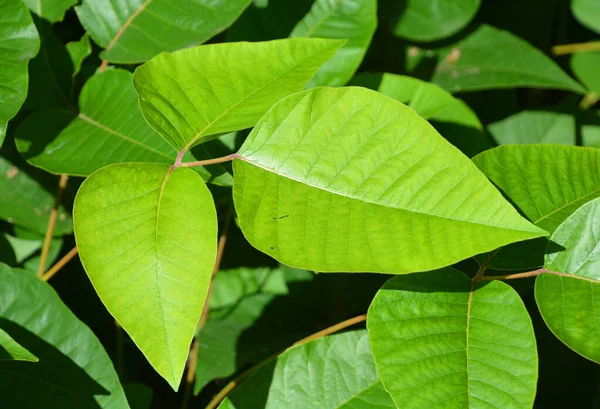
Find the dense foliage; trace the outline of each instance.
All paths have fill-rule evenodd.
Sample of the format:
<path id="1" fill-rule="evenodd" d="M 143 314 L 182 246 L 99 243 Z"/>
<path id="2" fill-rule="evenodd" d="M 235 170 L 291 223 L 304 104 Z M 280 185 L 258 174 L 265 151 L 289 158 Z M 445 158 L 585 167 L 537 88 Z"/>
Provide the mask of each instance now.
<path id="1" fill-rule="evenodd" d="M 132 409 L 205 407 L 209 409 L 460 409 L 597 408 L 600 403 L 600 9 L 599 0 L 296 0 L 1 0 L 0 5 L 0 400 L 2 408 Z"/>

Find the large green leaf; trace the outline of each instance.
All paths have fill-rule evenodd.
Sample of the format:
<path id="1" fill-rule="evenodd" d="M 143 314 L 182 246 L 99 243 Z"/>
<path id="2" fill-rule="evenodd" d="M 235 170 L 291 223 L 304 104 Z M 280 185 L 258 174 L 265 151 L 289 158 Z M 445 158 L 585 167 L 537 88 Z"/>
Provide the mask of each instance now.
<path id="1" fill-rule="evenodd" d="M 15 360 L 33 362 L 37 362 L 40 360 L 29 351 L 19 344 L 5 331 L 0 328 L 0 361 L 11 360 Z"/>
<path id="2" fill-rule="evenodd" d="M 380 382 L 372 355 L 367 332 L 362 330 L 326 337 L 288 350 L 274 361 L 263 365 L 254 373 L 220 405 L 220 409 L 282 409 L 395 409 L 394 403 Z"/>
<path id="3" fill-rule="evenodd" d="M 441 135 L 467 155 L 472 156 L 492 147 L 483 131 L 483 127 L 475 114 L 466 104 L 438 86 L 415 78 L 387 73 L 381 74 L 365 74 L 359 75 L 353 79 L 352 84 L 366 86 L 392 98 L 412 108 L 422 117 L 431 122 Z"/>
<path id="4" fill-rule="evenodd" d="M 8 160 L 0 156 L 0 205 L 0 219 L 7 221 L 41 234 L 45 234 L 50 214 L 55 202 L 54 194 L 58 185 L 57 179 L 46 175 L 40 175 L 36 172 L 30 173 L 28 169 L 18 167 Z M 72 222 L 69 212 L 61 205 L 58 214 L 55 231 L 55 235 L 63 235 L 72 232 Z"/>
<path id="5" fill-rule="evenodd" d="M 504 145 L 476 156 L 473 161 L 485 174 L 522 212 L 531 222 L 548 231 L 552 232 L 571 214 L 584 203 L 600 196 L 600 150 L 580 147 L 543 144 L 534 145 Z"/>
<path id="6" fill-rule="evenodd" d="M 480 0 L 435 0 L 431 1 L 415 0 L 408 0 L 402 9 L 399 19 L 394 28 L 394 33 L 399 36 L 410 40 L 419 41 L 427 41 L 438 40 L 449 36 L 457 32 L 467 25 L 475 16 L 480 5 Z"/>
<path id="7" fill-rule="evenodd" d="M 549 252 L 545 259 L 545 269 L 563 274 L 542 274 L 536 279 L 535 292 L 536 300 L 544 320 L 553 333 L 564 343 L 578 353 L 595 362 L 600 364 L 600 316 L 596 313 L 600 308 L 600 240 L 600 199 L 596 199 L 581 207 L 559 226 L 551 237 L 551 241 L 566 250 L 558 252 Z"/>
<path id="8" fill-rule="evenodd" d="M 297 24 L 291 33 L 290 37 L 305 37 L 339 39 L 347 39 L 346 43 L 339 49 L 333 58 L 325 63 L 308 83 L 308 87 L 325 85 L 330 86 L 340 86 L 345 84 L 353 75 L 361 63 L 373 36 L 377 25 L 377 0 L 316 0 L 308 14 Z"/>
<path id="9" fill-rule="evenodd" d="M 544 88 L 567 90 L 577 93 L 585 93 L 585 89 L 578 83 L 561 70 L 561 68 L 548 57 L 534 47 L 510 33 L 487 25 L 483 25 L 441 55 L 441 59 L 434 73 L 433 82 L 452 92 L 474 91 L 488 89 L 521 87 Z"/>
<path id="10" fill-rule="evenodd" d="M 523 220 L 467 158 L 445 140 L 424 120 L 411 109 L 374 91 L 352 88 L 320 88 L 295 94 L 279 102 L 261 119 L 241 148 L 234 162 L 234 199 L 241 229 L 252 245 L 287 265 L 318 271 L 386 272 L 399 274 L 438 268 L 481 252 L 513 242 L 546 235 L 544 231 Z"/>
<path id="11" fill-rule="evenodd" d="M 20 344 L 39 358 L 39 362 L 0 361 L 0 392 L 3 408 L 35 408 L 54 407 L 64 409 L 129 409 L 128 404 L 111 361 L 97 338 L 64 304 L 51 287 L 28 272 L 9 269 L 0 264 L 0 327 L 9 333 Z"/>
<path id="12" fill-rule="evenodd" d="M 600 4 L 595 0 L 571 0 L 571 9 L 574 15 L 580 23 L 592 30 L 597 31 L 595 32 L 600 33 Z"/>
<path id="13" fill-rule="evenodd" d="M 511 287 L 501 281 L 481 282 L 474 286 L 466 275 L 451 268 L 436 271 L 392 278 L 378 293 L 369 309 L 367 323 L 374 357 L 383 383 L 392 396 L 398 408 L 408 409 L 451 408 L 455 409 L 486 408 L 523 409 L 532 407 L 535 395 L 538 370 L 536 344 L 531 320 L 521 299 Z"/>
<path id="14" fill-rule="evenodd" d="M 0 91 L 0 114 L 0 144 L 1 146 L 5 136 L 7 122 L 15 116 L 25 99 L 28 86 L 27 65 L 29 60 L 38 52 L 39 42 L 37 31 L 26 6 L 19 0 L 3 0 L 0 4 L 0 82 L 1 86 Z"/>
<path id="15" fill-rule="evenodd" d="M 600 95 L 600 77 L 598 74 L 598 67 L 600 67 L 600 52 L 580 52 L 582 53 L 577 53 L 572 56 L 570 64 L 573 71 L 576 76 L 589 90 L 595 92 Z M 600 5 L 599 7 L 599 26 L 600 28 Z"/>
<path id="16" fill-rule="evenodd" d="M 75 233 L 81 261 L 98 294 L 108 310 L 128 333 L 153 366 L 169 383 L 173 388 L 177 390 L 184 368 L 190 343 L 203 307 L 216 254 L 217 218 L 212 196 L 198 174 L 186 167 L 172 168 L 168 165 L 139 163 L 110 165 L 94 173 L 82 184 L 75 200 L 74 211 Z"/>
<path id="17" fill-rule="evenodd" d="M 524 144 L 547 143 L 574 145 L 576 137 L 575 132 L 575 118 L 571 113 L 540 110 L 525 110 L 489 125 L 488 129 L 490 133 L 499 144 Z"/>
<path id="18" fill-rule="evenodd" d="M 138 68 L 134 75 L 134 86 L 140 96 L 140 104 L 145 118 L 170 144 L 179 150 L 188 149 L 193 145 L 207 141 L 221 134 L 254 126 L 263 114 L 278 100 L 294 92 L 301 90 L 321 65 L 331 58 L 342 44 L 342 40 L 309 39 L 298 38 L 258 43 L 235 43 L 213 44 L 160 55 Z"/>
<path id="19" fill-rule="evenodd" d="M 34 113 L 23 121 L 16 133 L 16 145 L 22 156 L 30 163 L 47 171 L 58 174 L 62 173 L 79 176 L 86 176 L 106 165 L 125 162 L 149 162 L 171 164 L 175 162 L 177 151 L 167 143 L 148 125 L 141 114 L 136 93 L 132 84 L 132 74 L 126 70 L 114 69 L 96 75 L 86 82 L 80 96 L 80 113 L 76 116 L 69 111 L 58 109 L 50 109 Z M 204 179 L 219 184 L 231 185 L 231 176 L 219 165 L 209 168 L 195 168 Z M 183 157 L 188 161 L 196 160 L 190 152 Z"/>
<path id="20" fill-rule="evenodd" d="M 62 21 L 66 11 L 79 2 L 76 0 L 23 0 L 33 13 L 51 22 Z"/>
<path id="21" fill-rule="evenodd" d="M 172 51 L 203 43 L 229 26 L 249 4 L 250 0 L 125 0 L 118 2 L 107 0 L 84 0 L 81 5 L 75 8 L 81 22 L 96 43 L 105 49 L 100 56 L 109 61 L 119 63 L 137 63 L 145 61 L 164 51 Z"/>

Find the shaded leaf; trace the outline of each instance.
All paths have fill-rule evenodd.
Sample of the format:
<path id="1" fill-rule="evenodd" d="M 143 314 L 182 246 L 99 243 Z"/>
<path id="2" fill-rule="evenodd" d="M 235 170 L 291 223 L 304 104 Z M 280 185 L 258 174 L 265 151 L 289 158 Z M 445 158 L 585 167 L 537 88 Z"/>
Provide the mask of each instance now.
<path id="1" fill-rule="evenodd" d="M 574 15 L 579 22 L 588 28 L 597 32 L 600 33 L 600 4 L 595 0 L 571 0 L 571 9 Z"/>
<path id="2" fill-rule="evenodd" d="M 526 42 L 506 31 L 499 30 L 491 26 L 483 25 L 440 56 L 440 61 L 434 73 L 433 81 L 447 90 L 453 92 L 463 92 L 489 89 L 523 87 L 567 90 L 577 93 L 585 93 L 585 89 L 578 83 L 562 71 L 560 67 L 544 54 Z"/>
<path id="3" fill-rule="evenodd" d="M 140 163 L 111 165 L 92 174 L 80 187 L 74 206 L 75 235 L 81 261 L 96 291 L 109 311 L 127 332 L 155 369 L 177 391 L 187 357 L 190 343 L 203 307 L 216 255 L 217 218 L 211 194 L 198 174 L 188 168 L 180 167 L 173 170 L 169 165 Z"/>
<path id="4" fill-rule="evenodd" d="M 574 145 L 576 137 L 575 132 L 575 118 L 571 113 L 537 110 L 533 111 L 525 110 L 489 125 L 488 129 L 490 133 L 499 144 L 525 144 L 546 143 Z"/>
<path id="5" fill-rule="evenodd" d="M 600 148 L 600 110 L 590 110 L 585 112 L 586 118 L 589 120 L 584 122 L 581 127 L 582 141 L 584 146 Z"/>
<path id="6" fill-rule="evenodd" d="M 342 44 L 341 40 L 311 39 L 298 38 L 259 43 L 235 43 L 213 44 L 160 55 L 138 68 L 134 75 L 134 86 L 140 97 L 140 105 L 145 118 L 168 142 L 178 150 L 186 149 L 214 138 L 220 134 L 251 127 L 278 100 L 294 92 L 301 90 L 321 65 L 331 58 Z"/>
<path id="7" fill-rule="evenodd" d="M 273 361 L 262 366 L 229 395 L 228 399 L 221 404 L 218 408 L 253 409 L 257 408 L 274 409 L 391 409 L 396 407 L 379 380 L 371 352 L 367 331 L 362 330 L 344 333 L 323 338 L 290 349 Z"/>
<path id="8" fill-rule="evenodd" d="M 296 25 L 289 37 L 304 37 L 338 39 L 347 40 L 334 56 L 322 66 L 308 83 L 306 87 L 323 86 L 340 86 L 345 84 L 353 75 L 362 61 L 368 48 L 377 25 L 377 18 L 376 14 L 377 4 L 376 0 L 316 0 L 307 15 Z"/>
<path id="9" fill-rule="evenodd" d="M 131 383 L 124 386 L 126 395 L 132 409 L 150 409 L 151 407 L 153 396 L 153 390 L 149 387 L 143 384 L 137 383 Z"/>
<path id="10" fill-rule="evenodd" d="M 0 84 L 4 84 L 0 90 L 0 140 L 0 147 L 5 136 L 7 122 L 15 116 L 26 98 L 28 86 L 27 64 L 29 60 L 35 56 L 38 51 L 40 42 L 37 31 L 26 6 L 19 0 L 4 0 L 0 5 Z"/>
<path id="11" fill-rule="evenodd" d="M 77 75 L 81 69 L 82 64 L 85 59 L 90 55 L 92 51 L 89 36 L 86 34 L 81 37 L 80 41 L 72 41 L 66 44 L 67 50 L 71 58 L 73 65 L 73 78 Z"/>
<path id="12" fill-rule="evenodd" d="M 0 264 L 0 327 L 9 333 L 20 344 L 40 359 L 37 363 L 10 361 L 0 362 L 0 392 L 3 404 L 11 408 L 24 407 L 39 408 L 51 405 L 65 409 L 99 408 L 106 409 L 129 409 L 128 405 L 112 363 L 97 338 L 63 303 L 51 287 L 33 275 L 23 271 L 11 270 Z"/>
<path id="13" fill-rule="evenodd" d="M 259 122 L 241 148 L 234 162 L 234 200 L 242 232 L 253 246 L 287 265 L 318 271 L 386 272 L 399 274 L 438 268 L 481 252 L 513 242 L 546 235 L 544 231 L 523 220 L 467 158 L 445 140 L 411 109 L 385 96 L 363 88 L 320 88 L 293 95 L 277 103 Z M 476 240 L 461 240 L 460 237 L 476 237 Z"/>
<path id="14" fill-rule="evenodd" d="M 79 2 L 76 0 L 23 0 L 33 13 L 51 22 L 55 22 L 62 21 L 66 11 Z"/>
<path id="15" fill-rule="evenodd" d="M 474 18 L 480 5 L 480 0 L 435 0 L 431 1 L 413 0 L 407 0 L 400 14 L 399 19 L 394 28 L 394 33 L 398 36 L 415 41 L 429 41 L 438 40 L 449 36 L 457 32 L 463 28 Z"/>
<path id="16" fill-rule="evenodd" d="M 521 299 L 511 287 L 501 281 L 481 282 L 474 286 L 466 275 L 450 267 L 437 271 L 393 278 L 387 282 L 374 299 L 369 311 L 367 324 L 374 356 L 381 379 L 399 408 L 413 409 L 438 407 L 461 408 L 490 407 L 519 409 L 532 408 L 535 395 L 538 370 L 536 344 L 531 320 Z"/>
<path id="17" fill-rule="evenodd" d="M 172 51 L 203 43 L 229 26 L 249 4 L 250 0 L 147 0 L 143 1 L 133 0 L 126 0 L 116 3 L 106 0 L 84 0 L 80 6 L 74 7 L 83 26 L 97 44 L 105 49 L 100 56 L 104 59 L 117 63 L 137 63 L 145 61 L 164 51 Z"/>
<path id="18" fill-rule="evenodd" d="M 571 58 L 570 65 L 575 75 L 589 90 L 600 94 L 600 79 L 598 75 L 598 67 L 600 67 L 600 52 L 583 52 L 579 53 L 575 53 Z M 600 5 L 598 8 L 598 25 L 600 31 Z"/>
<path id="19" fill-rule="evenodd" d="M 600 307 L 600 299 L 597 295 L 600 290 L 600 199 L 596 199 L 582 206 L 560 225 L 551 237 L 551 241 L 565 248 L 564 251 L 547 254 L 545 258 L 545 268 L 562 274 L 541 274 L 536 280 L 535 291 L 536 301 L 544 320 L 550 329 L 559 339 L 576 352 L 596 363 L 600 363 L 600 317 L 595 313 Z"/>
<path id="20" fill-rule="evenodd" d="M 37 362 L 40 360 L 26 349 L 20 345 L 5 331 L 0 328 L 0 361 L 9 361 L 13 360 L 33 362 Z"/>

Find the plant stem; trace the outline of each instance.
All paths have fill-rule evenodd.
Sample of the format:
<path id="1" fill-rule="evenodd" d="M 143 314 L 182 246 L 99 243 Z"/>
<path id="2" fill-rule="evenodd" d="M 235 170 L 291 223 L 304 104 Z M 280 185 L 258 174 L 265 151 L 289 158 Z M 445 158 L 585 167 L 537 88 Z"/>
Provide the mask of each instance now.
<path id="1" fill-rule="evenodd" d="M 77 255 L 78 251 L 77 247 L 75 247 L 72 249 L 51 268 L 44 274 L 40 277 L 43 281 L 47 281 L 55 275 L 59 271 L 76 255 Z"/>
<path id="2" fill-rule="evenodd" d="M 225 386 L 208 404 L 205 409 L 215 409 L 228 394 L 259 367 L 277 358 L 281 354 L 291 347 L 300 345 L 331 334 L 364 321 L 368 318 L 366 314 L 362 314 L 339 323 L 311 335 L 295 343 L 290 347 L 271 356 L 255 365 L 237 377 Z"/>
<path id="3" fill-rule="evenodd" d="M 498 248 L 490 254 L 488 258 L 485 262 L 481 264 L 477 272 L 472 281 L 474 283 L 475 283 L 480 280 L 483 276 L 489 264 L 497 254 L 500 250 L 502 248 Z"/>
<path id="4" fill-rule="evenodd" d="M 590 108 L 598 102 L 599 98 L 598 94 L 595 92 L 591 91 L 586 94 L 581 101 L 579 105 L 580 109 L 585 111 L 586 110 Z"/>
<path id="5" fill-rule="evenodd" d="M 552 50 L 553 54 L 558 55 L 563 55 L 577 53 L 581 52 L 600 51 L 600 41 L 591 41 L 593 42 L 579 43 L 553 46 Z"/>
<path id="6" fill-rule="evenodd" d="M 238 155 L 236 154 L 232 154 L 222 157 L 216 158 L 191 162 L 185 162 L 180 164 L 180 166 L 189 167 L 205 166 L 208 165 L 221 163 L 225 162 L 230 161 L 238 157 Z"/>
<path id="7" fill-rule="evenodd" d="M 100 73 L 104 72 L 107 67 L 109 63 L 109 61 L 107 60 L 102 60 L 102 62 L 98 70 Z"/>
<path id="8" fill-rule="evenodd" d="M 63 193 L 67 185 L 68 179 L 67 175 L 63 174 L 60 178 L 54 207 L 51 212 L 41 252 L 40 261 L 37 276 L 41 278 L 46 268 L 46 264 L 55 227 L 59 208 L 62 200 Z"/>
<path id="9" fill-rule="evenodd" d="M 533 277 L 546 272 L 550 273 L 551 272 L 543 268 L 528 272 L 514 274 L 499 276 L 484 276 L 477 281 L 482 280 L 505 280 L 525 278 L 529 277 Z"/>

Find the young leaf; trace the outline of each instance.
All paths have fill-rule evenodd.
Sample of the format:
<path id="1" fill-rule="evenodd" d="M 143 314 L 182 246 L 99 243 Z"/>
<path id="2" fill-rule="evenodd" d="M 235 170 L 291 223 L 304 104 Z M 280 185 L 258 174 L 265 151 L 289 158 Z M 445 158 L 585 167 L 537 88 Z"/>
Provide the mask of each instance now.
<path id="1" fill-rule="evenodd" d="M 392 409 L 396 407 L 379 380 L 369 344 L 368 332 L 361 330 L 325 337 L 309 343 L 292 348 L 280 356 L 275 361 L 264 364 L 254 373 L 221 404 L 218 408 L 243 409 L 282 409 Z"/>
<path id="2" fill-rule="evenodd" d="M 324 85 L 331 86 L 342 86 L 350 79 L 361 63 L 373 36 L 377 25 L 376 0 L 316 0 L 308 14 L 297 24 L 291 33 L 289 37 L 303 37 L 341 39 L 347 41 L 337 52 L 334 57 L 323 65 L 309 82 L 307 88 Z"/>
<path id="3" fill-rule="evenodd" d="M 62 21 L 66 11 L 79 2 L 76 0 L 23 0 L 32 12 L 39 16 L 53 23 L 55 22 Z"/>
<path id="4" fill-rule="evenodd" d="M 287 265 L 316 271 L 383 272 L 401 274 L 438 268 L 505 244 L 546 235 L 544 231 L 525 221 L 501 196 L 472 163 L 411 109 L 381 94 L 362 88 L 320 88 L 293 95 L 277 103 L 259 122 L 241 148 L 234 162 L 234 200 L 242 231 L 252 245 Z"/>
<path id="5" fill-rule="evenodd" d="M 394 28 L 394 32 L 397 36 L 416 41 L 430 41 L 442 39 L 448 37 L 464 28 L 475 16 L 480 5 L 480 0 L 435 0 L 431 1 L 413 0 L 409 0 L 401 11 L 400 17 Z"/>
<path id="6" fill-rule="evenodd" d="M 203 307 L 216 255 L 217 218 L 211 194 L 198 174 L 187 168 L 181 167 L 174 169 L 167 165 L 140 163 L 110 165 L 92 174 L 80 187 L 74 206 L 75 235 L 81 261 L 98 294 L 108 310 L 128 333 L 156 370 L 176 391 L 184 369 L 190 344 Z"/>
<path id="7" fill-rule="evenodd" d="M 584 52 L 580 53 L 577 53 L 572 56 L 570 64 L 573 71 L 577 78 L 591 91 L 595 92 L 600 95 L 600 79 L 598 75 L 598 67 L 600 67 L 600 52 Z M 600 7 L 599 5 L 598 18 L 598 24 L 600 28 Z"/>
<path id="8" fill-rule="evenodd" d="M 56 178 L 43 174 L 38 177 L 38 172 L 30 173 L 28 169 L 18 167 L 6 159 L 0 156 L 0 192 L 4 192 L 0 196 L 0 219 L 7 221 L 41 234 L 45 234 L 51 210 L 55 203 L 54 193 L 58 184 Z M 69 213 L 61 204 L 58 214 L 54 235 L 59 236 L 72 232 L 72 221 Z"/>
<path id="9" fill-rule="evenodd" d="M 3 85 L 0 89 L 0 133 L 0 147 L 5 136 L 7 122 L 15 116 L 25 99 L 28 87 L 27 65 L 29 60 L 35 56 L 39 48 L 39 39 L 37 31 L 27 8 L 20 0 L 3 0 L 0 4 L 0 81 Z"/>
<path id="10" fill-rule="evenodd" d="M 130 409 L 111 361 L 97 338 L 68 308 L 50 286 L 26 271 L 12 270 L 0 264 L 0 326 L 39 359 L 37 363 L 10 361 L 0 361 L 0 390 L 2 394 L 2 406 L 9 408 L 41 408 L 50 405 L 64 409 L 98 408 L 107 409 Z"/>
<path id="11" fill-rule="evenodd" d="M 22 156 L 30 163 L 52 173 L 86 176 L 107 165 L 125 162 L 147 162 L 173 164 L 178 152 L 162 139 L 147 123 L 141 114 L 136 93 L 132 84 L 132 74 L 126 70 L 114 69 L 96 75 L 86 82 L 80 96 L 80 113 L 76 116 L 67 110 L 50 109 L 34 113 L 23 121 L 16 133 L 16 145 Z M 204 179 L 219 184 L 231 185 L 231 176 L 226 173 L 223 168 L 217 165 L 210 170 L 203 168 L 195 168 Z M 194 156 L 188 152 L 183 158 L 188 161 L 194 161 Z"/>
<path id="12" fill-rule="evenodd" d="M 106 50 L 99 55 L 104 59 L 116 63 L 137 63 L 145 61 L 164 51 L 171 51 L 203 43 L 229 26 L 249 4 L 250 0 L 143 0 L 125 0 L 117 3 L 110 0 L 84 0 L 80 6 L 74 7 L 82 24 L 95 42 Z"/>
<path id="13" fill-rule="evenodd" d="M 67 50 L 71 58 L 73 65 L 73 78 L 77 75 L 81 69 L 82 64 L 85 59 L 90 55 L 92 51 L 89 36 L 86 34 L 81 37 L 80 41 L 73 41 L 66 44 Z"/>
<path id="14" fill-rule="evenodd" d="M 548 231 L 552 232 L 571 214 L 584 203 L 600 196 L 600 150 L 570 146 L 539 144 L 541 145 L 504 145 L 476 156 L 473 161 L 483 172 L 523 213 L 531 222 Z"/>
<path id="15" fill-rule="evenodd" d="M 385 73 L 381 74 L 361 74 L 353 79 L 352 84 L 366 86 L 392 98 L 412 108 L 422 117 L 427 120 L 450 142 L 468 156 L 472 156 L 492 147 L 484 133 L 483 127 L 474 112 L 466 104 L 438 86 L 412 77 Z"/>
<path id="16" fill-rule="evenodd" d="M 437 271 L 393 278 L 386 283 L 375 297 L 369 310 L 367 324 L 374 356 L 382 382 L 391 395 L 398 408 L 414 409 L 439 407 L 461 409 L 492 407 L 507 409 L 524 409 L 532 407 L 535 395 L 538 370 L 536 344 L 531 320 L 521 299 L 511 287 L 501 281 L 481 282 L 474 286 L 466 275 L 450 267 Z"/>
<path id="17" fill-rule="evenodd" d="M 463 92 L 489 89 L 523 87 L 558 89 L 582 94 L 586 91 L 581 85 L 564 73 L 558 65 L 540 51 L 509 32 L 500 30 L 487 25 L 483 25 L 442 55 L 434 74 L 433 81 L 447 90 L 453 92 Z"/>
<path id="18" fill-rule="evenodd" d="M 220 134 L 251 127 L 278 100 L 294 92 L 300 91 L 321 65 L 331 58 L 342 44 L 342 40 L 310 39 L 299 38 L 258 43 L 235 43 L 213 44 L 160 55 L 135 70 L 134 85 L 140 97 L 140 105 L 145 118 L 168 142 L 178 150 L 186 149 L 214 138 Z"/>
<path id="19" fill-rule="evenodd" d="M 600 317 L 594 312 L 600 310 L 600 299 L 597 295 L 600 291 L 600 199 L 596 199 L 582 206 L 558 227 L 551 238 L 551 242 L 565 248 L 564 251 L 545 254 L 545 268 L 551 271 L 562 273 L 561 275 L 545 273 L 537 277 L 535 287 L 536 302 L 545 321 L 550 329 L 559 339 L 576 352 L 596 363 L 600 363 Z"/>
<path id="20" fill-rule="evenodd" d="M 13 360 L 33 362 L 37 362 L 40 360 L 25 348 L 18 343 L 5 331 L 0 328 L 0 361 L 9 361 Z"/>
<path id="21" fill-rule="evenodd" d="M 600 33 L 600 4 L 595 0 L 572 0 L 571 5 L 571 9 L 574 15 L 579 22 L 588 28 L 597 32 Z"/>
<path id="22" fill-rule="evenodd" d="M 490 133 L 499 144 L 524 144 L 547 143 L 574 145 L 576 137 L 575 119 L 574 115 L 565 112 L 561 112 L 538 110 L 525 110 L 489 125 L 488 129 Z"/>

